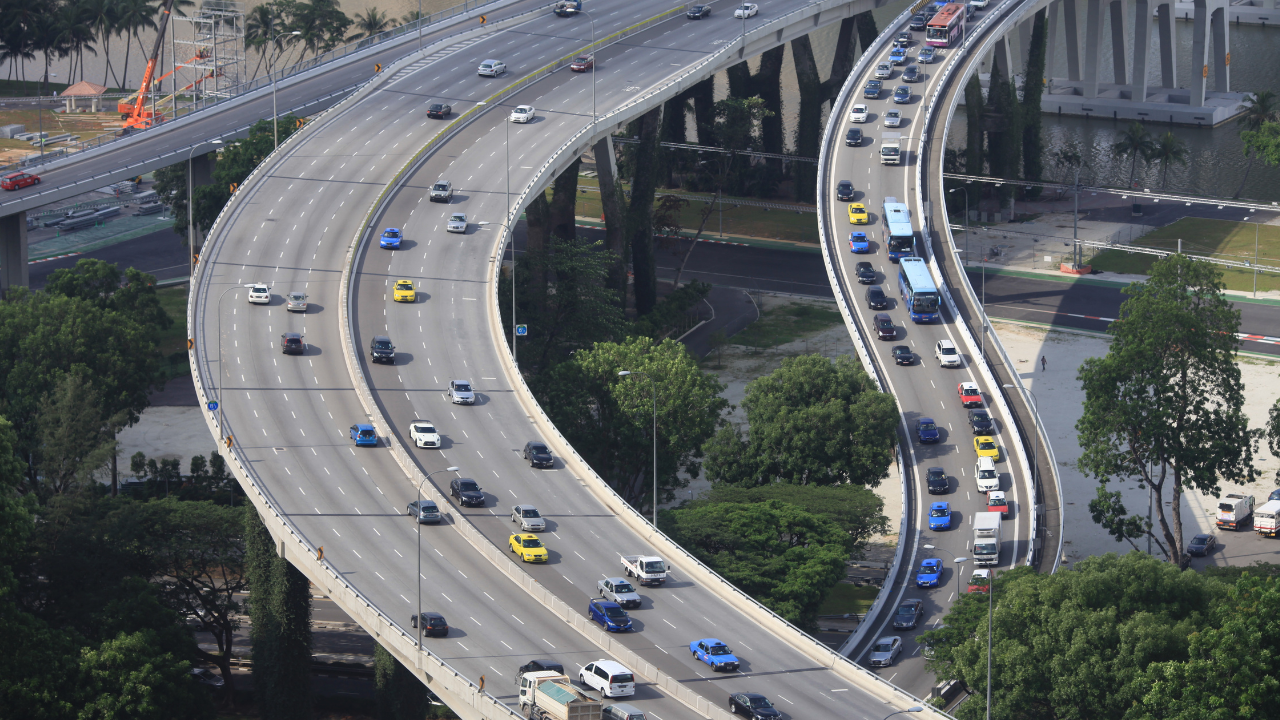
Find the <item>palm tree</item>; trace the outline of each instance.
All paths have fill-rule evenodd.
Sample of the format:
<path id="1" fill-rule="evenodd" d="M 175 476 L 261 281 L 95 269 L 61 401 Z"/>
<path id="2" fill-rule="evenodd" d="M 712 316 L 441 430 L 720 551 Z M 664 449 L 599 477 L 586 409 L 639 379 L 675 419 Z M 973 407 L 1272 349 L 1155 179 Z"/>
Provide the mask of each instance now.
<path id="1" fill-rule="evenodd" d="M 119 87 L 119 79 L 115 77 L 114 69 L 111 62 L 110 42 L 111 36 L 116 32 L 117 14 L 117 3 L 113 0 L 84 0 L 86 20 L 94 30 L 98 40 L 103 43 L 106 62 L 104 73 L 103 85 L 108 87 L 108 74 L 115 79 L 116 87 Z"/>
<path id="2" fill-rule="evenodd" d="M 143 28 L 156 29 L 157 27 L 154 17 L 158 11 L 150 4 L 150 0 L 117 0 L 118 14 L 117 34 L 126 37 L 132 36 L 138 46 L 143 57 L 146 58 L 146 51 L 141 42 L 139 33 Z M 124 87 L 129 83 L 127 70 L 130 52 L 126 41 L 126 56 L 124 69 L 122 75 Z"/>
<path id="3" fill-rule="evenodd" d="M 374 36 L 395 25 L 394 21 L 386 14 L 380 11 L 375 6 L 371 6 L 364 14 L 356 13 L 353 25 L 356 31 L 345 39 L 348 43 L 365 38 Z"/>
<path id="4" fill-rule="evenodd" d="M 83 80 L 84 68 L 84 55 L 85 49 L 96 56 L 96 50 L 92 43 L 96 39 L 91 20 L 91 9 L 87 0 L 78 0 L 61 7 L 58 14 L 62 35 L 72 59 L 72 63 L 68 77 L 68 83 L 74 82 L 77 66 L 79 70 L 80 79 Z"/>
<path id="5" fill-rule="evenodd" d="M 1131 170 L 1129 178 L 1129 187 L 1133 187 L 1133 182 L 1136 171 L 1136 164 L 1139 158 L 1148 158 L 1154 146 L 1149 133 L 1141 123 L 1135 121 L 1120 135 L 1118 141 L 1112 145 L 1112 150 L 1122 157 L 1129 156 L 1131 160 Z"/>
<path id="6" fill-rule="evenodd" d="M 1245 99 L 1245 113 L 1236 121 L 1241 128 L 1241 132 L 1259 130 L 1264 122 L 1274 122 L 1280 119 L 1280 100 L 1273 91 L 1265 90 L 1253 94 Z M 1249 158 L 1248 164 L 1233 198 L 1239 198 L 1258 154 L 1250 148 L 1246 148 Z"/>
<path id="7" fill-rule="evenodd" d="M 1188 152 L 1185 142 L 1172 132 L 1167 132 L 1155 141 L 1148 157 L 1149 161 L 1159 161 L 1162 167 L 1162 190 L 1167 186 L 1167 176 L 1170 164 L 1175 163 L 1186 166 L 1188 159 Z"/>
<path id="8" fill-rule="evenodd" d="M 251 9 L 246 18 L 245 25 L 245 43 L 247 48 L 254 48 L 259 50 L 259 59 L 251 79 L 256 78 L 263 62 L 270 50 L 267 46 L 276 40 L 275 27 L 285 28 L 280 9 L 273 3 L 259 4 Z M 276 51 L 282 49 L 282 43 L 276 42 Z"/>
<path id="9" fill-rule="evenodd" d="M 401 17 L 401 24 L 406 25 L 417 21 L 424 18 L 429 17 L 429 14 L 425 14 L 418 10 L 412 10 Z"/>

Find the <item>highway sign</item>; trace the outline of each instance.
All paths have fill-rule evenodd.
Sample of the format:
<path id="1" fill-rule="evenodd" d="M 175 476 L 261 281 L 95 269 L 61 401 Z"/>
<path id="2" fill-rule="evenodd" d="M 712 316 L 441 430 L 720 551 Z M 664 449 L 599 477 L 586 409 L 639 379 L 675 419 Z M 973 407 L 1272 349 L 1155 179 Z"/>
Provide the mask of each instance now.
<path id="1" fill-rule="evenodd" d="M 520 324 L 516 326 L 516 336 L 527 336 L 527 325 Z"/>
<path id="2" fill-rule="evenodd" d="M 218 407 L 218 401 L 209 401 L 207 404 L 207 409 L 210 411 L 216 411 Z"/>

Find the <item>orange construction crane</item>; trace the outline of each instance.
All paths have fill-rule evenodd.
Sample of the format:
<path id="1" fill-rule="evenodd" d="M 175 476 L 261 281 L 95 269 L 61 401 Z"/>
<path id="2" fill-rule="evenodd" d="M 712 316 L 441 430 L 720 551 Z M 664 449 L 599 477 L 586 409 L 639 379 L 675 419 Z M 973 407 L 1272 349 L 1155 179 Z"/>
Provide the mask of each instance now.
<path id="1" fill-rule="evenodd" d="M 146 108 L 146 99 L 154 77 L 159 55 L 167 27 L 171 10 L 174 0 L 164 0 L 161 19 L 158 24 L 156 41 L 145 71 L 144 77 L 140 85 L 138 95 L 129 115 L 124 124 L 126 133 L 132 129 L 145 129 L 162 120 L 162 117 L 154 117 L 152 112 Z"/>
<path id="2" fill-rule="evenodd" d="M 127 120 L 131 117 L 135 109 L 136 102 L 142 91 L 138 90 L 126 97 L 118 100 L 118 112 L 122 114 L 122 119 Z M 188 60 L 187 64 L 200 60 L 208 58 L 211 54 L 207 48 L 202 48 L 199 53 Z M 171 71 L 153 80 L 151 83 L 157 86 L 164 80 L 172 75 L 176 71 L 172 70 Z M 204 79 L 203 77 L 181 90 L 187 90 Z M 162 118 L 156 122 L 163 120 Z"/>

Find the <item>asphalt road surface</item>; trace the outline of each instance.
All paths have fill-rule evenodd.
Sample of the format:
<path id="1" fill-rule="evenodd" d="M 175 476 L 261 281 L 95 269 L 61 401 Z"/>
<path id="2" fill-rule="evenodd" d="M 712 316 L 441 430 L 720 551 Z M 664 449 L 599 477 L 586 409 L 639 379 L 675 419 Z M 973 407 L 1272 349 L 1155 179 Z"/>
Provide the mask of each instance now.
<path id="1" fill-rule="evenodd" d="M 93 258 L 114 264 L 122 270 L 132 267 L 153 275 L 159 281 L 175 278 L 187 277 L 189 273 L 186 252 L 185 238 L 170 228 L 166 228 L 130 240 L 91 251 L 53 260 L 40 261 L 30 264 L 30 288 L 37 289 L 43 287 L 49 275 L 58 269 L 74 267 L 79 260 Z"/>

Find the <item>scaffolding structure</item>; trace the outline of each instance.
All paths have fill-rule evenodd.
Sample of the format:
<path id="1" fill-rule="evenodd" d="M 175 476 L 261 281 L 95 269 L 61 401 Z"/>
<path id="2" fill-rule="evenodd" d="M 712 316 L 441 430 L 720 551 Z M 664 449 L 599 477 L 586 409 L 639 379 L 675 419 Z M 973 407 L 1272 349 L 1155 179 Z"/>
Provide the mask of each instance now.
<path id="1" fill-rule="evenodd" d="M 237 86 L 246 81 L 245 15 L 241 3 L 231 0 L 203 0 L 198 10 L 189 15 L 179 15 L 176 10 L 172 16 L 173 32 L 174 88 L 189 96 L 194 107 L 199 107 L 205 102 L 230 97 Z"/>

